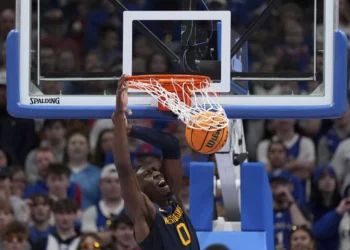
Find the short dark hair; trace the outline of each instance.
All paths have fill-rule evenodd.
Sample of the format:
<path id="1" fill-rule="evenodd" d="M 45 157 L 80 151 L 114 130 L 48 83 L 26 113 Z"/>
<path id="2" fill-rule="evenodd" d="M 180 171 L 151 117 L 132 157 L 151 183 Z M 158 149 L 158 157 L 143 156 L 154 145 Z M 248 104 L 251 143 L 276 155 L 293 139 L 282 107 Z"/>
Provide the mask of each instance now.
<path id="1" fill-rule="evenodd" d="M 44 121 L 43 128 L 43 129 L 50 128 L 52 128 L 54 124 L 59 123 L 63 126 L 62 127 L 66 128 L 66 121 L 62 119 L 47 119 Z"/>
<path id="2" fill-rule="evenodd" d="M 31 201 L 32 202 L 31 205 L 34 206 L 41 204 L 45 205 L 49 205 L 51 207 L 53 203 L 52 199 L 47 195 L 45 194 L 35 194 L 29 197 L 29 198 Z"/>
<path id="3" fill-rule="evenodd" d="M 55 154 L 51 148 L 49 147 L 42 146 L 42 147 L 37 148 L 36 150 L 36 154 L 40 152 L 48 152 L 53 153 L 51 154 L 55 156 Z"/>
<path id="4" fill-rule="evenodd" d="M 229 248 L 224 245 L 220 244 L 214 244 L 209 246 L 204 250 L 229 250 Z"/>
<path id="5" fill-rule="evenodd" d="M 271 140 L 269 143 L 267 152 L 269 153 L 271 149 L 272 146 L 276 144 L 278 144 L 282 146 L 286 154 L 288 154 L 288 150 L 285 144 L 282 140 Z"/>
<path id="6" fill-rule="evenodd" d="M 52 175 L 59 176 L 64 175 L 68 177 L 68 179 L 71 173 L 71 170 L 69 168 L 66 164 L 58 163 L 50 163 L 47 170 L 47 176 Z"/>
<path id="7" fill-rule="evenodd" d="M 133 227 L 133 223 L 129 216 L 124 213 L 121 213 L 121 214 L 112 218 L 110 227 L 111 229 L 115 229 L 121 224 L 126 224 L 128 226 Z"/>
<path id="8" fill-rule="evenodd" d="M 27 239 L 29 234 L 29 233 L 26 225 L 18 221 L 12 221 L 6 226 L 4 231 L 2 235 L 2 239 L 5 240 L 8 236 L 13 235 L 23 234 Z"/>
<path id="9" fill-rule="evenodd" d="M 290 232 L 290 236 L 292 236 L 296 231 L 301 230 L 307 233 L 312 240 L 315 240 L 315 238 L 310 228 L 306 225 L 296 225 L 292 226 L 292 228 Z M 291 237 L 290 238 L 291 240 Z"/>
<path id="10" fill-rule="evenodd" d="M 9 169 L 11 179 L 15 174 L 17 174 L 19 172 L 23 172 L 24 174 L 24 171 L 22 167 L 18 166 L 11 166 Z"/>
<path id="11" fill-rule="evenodd" d="M 58 201 L 57 201 L 53 204 L 52 209 L 53 213 L 63 214 L 64 213 L 75 213 L 77 212 L 79 208 L 76 202 L 73 200 L 69 198 L 65 198 L 67 199 L 62 199 Z"/>

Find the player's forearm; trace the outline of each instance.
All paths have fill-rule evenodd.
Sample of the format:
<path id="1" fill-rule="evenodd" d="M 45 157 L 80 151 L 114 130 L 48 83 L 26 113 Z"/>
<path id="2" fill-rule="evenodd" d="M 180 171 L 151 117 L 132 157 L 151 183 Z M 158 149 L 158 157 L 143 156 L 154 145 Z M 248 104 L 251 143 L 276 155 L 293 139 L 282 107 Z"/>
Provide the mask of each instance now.
<path id="1" fill-rule="evenodd" d="M 113 151 L 114 159 L 117 170 L 120 177 L 122 176 L 126 176 L 132 174 L 133 174 L 133 170 L 130 158 L 128 140 L 126 133 L 126 127 L 124 117 L 124 113 L 122 112 L 118 112 L 120 113 L 115 113 L 113 116 L 114 128 Z"/>
<path id="2" fill-rule="evenodd" d="M 163 159 L 180 159 L 181 157 L 181 153 L 180 148 L 179 141 L 174 135 L 167 133 L 161 132 L 152 128 L 149 128 L 137 126 L 133 126 L 129 135 L 130 137 L 138 139 L 143 141 L 154 146 L 155 147 L 161 150 L 163 155 Z"/>

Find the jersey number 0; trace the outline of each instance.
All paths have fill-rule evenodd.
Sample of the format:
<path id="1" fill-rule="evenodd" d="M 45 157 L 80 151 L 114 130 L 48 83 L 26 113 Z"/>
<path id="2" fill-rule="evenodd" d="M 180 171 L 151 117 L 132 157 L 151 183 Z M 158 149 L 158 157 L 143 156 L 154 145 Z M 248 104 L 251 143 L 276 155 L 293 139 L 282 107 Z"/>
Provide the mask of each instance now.
<path id="1" fill-rule="evenodd" d="M 183 223 L 179 223 L 176 227 L 179 237 L 183 245 L 186 246 L 190 244 L 191 242 L 191 238 L 188 230 L 185 224 Z M 185 234 L 185 238 L 184 236 Z"/>

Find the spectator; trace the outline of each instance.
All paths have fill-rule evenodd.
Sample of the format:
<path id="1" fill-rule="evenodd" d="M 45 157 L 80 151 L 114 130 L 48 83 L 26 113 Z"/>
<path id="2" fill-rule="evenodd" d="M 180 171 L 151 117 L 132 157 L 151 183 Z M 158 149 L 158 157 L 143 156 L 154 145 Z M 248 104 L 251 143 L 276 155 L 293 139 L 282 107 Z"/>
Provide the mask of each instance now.
<path id="1" fill-rule="evenodd" d="M 312 250 L 316 250 L 316 246 L 314 238 L 311 231 L 310 230 L 307 226 L 294 226 L 293 225 L 292 230 L 290 237 L 290 250 L 298 250 L 303 249 Z"/>
<path id="2" fill-rule="evenodd" d="M 268 164 L 266 165 L 268 173 L 269 172 L 270 172 L 277 169 L 283 169 L 286 164 L 287 164 L 288 156 L 288 151 L 283 142 L 281 141 L 272 141 L 269 143 L 268 150 Z"/>
<path id="3" fill-rule="evenodd" d="M 147 61 L 145 59 L 141 58 L 134 58 L 132 64 L 132 72 L 135 73 L 145 73 L 147 72 L 146 67 L 147 67 L 146 64 Z"/>
<path id="4" fill-rule="evenodd" d="M 65 172 L 69 172 L 69 168 L 67 168 L 64 164 L 52 163 L 48 163 L 54 159 L 54 156 L 51 150 L 47 148 L 42 150 L 38 150 L 37 157 L 41 157 L 38 166 L 39 171 L 39 175 L 43 177 L 34 184 L 25 189 L 23 197 L 27 199 L 31 196 L 37 194 L 49 194 L 49 188 L 47 183 L 49 174 L 55 176 L 57 176 L 58 171 L 60 176 Z M 70 182 L 67 192 L 67 197 L 74 199 L 78 204 L 82 204 L 81 203 L 82 198 L 80 186 L 76 183 Z"/>
<path id="5" fill-rule="evenodd" d="M 101 134 L 104 130 L 113 130 L 113 122 L 110 120 L 112 119 L 98 119 L 100 120 L 96 120 L 93 124 L 90 131 L 89 141 L 90 145 L 90 150 L 94 153 L 98 144 L 98 139 Z"/>
<path id="6" fill-rule="evenodd" d="M 31 221 L 32 225 L 29 228 L 29 240 L 31 244 L 35 244 L 40 240 L 47 237 L 49 234 L 54 232 L 54 227 L 50 225 L 50 219 L 52 202 L 47 195 L 40 194 L 30 197 L 29 202 L 31 210 Z"/>
<path id="7" fill-rule="evenodd" d="M 77 250 L 101 250 L 102 242 L 98 235 L 94 233 L 87 233 L 82 236 L 78 247 Z"/>
<path id="8" fill-rule="evenodd" d="M 349 235 L 350 225 L 350 212 L 349 214 L 350 208 L 350 185 L 348 185 L 345 189 L 344 194 L 344 198 L 340 205 L 339 206 L 338 213 L 342 215 L 341 221 L 340 222 L 338 231 L 339 233 L 339 250 L 344 250 L 350 247 L 350 239 Z"/>
<path id="9" fill-rule="evenodd" d="M 54 232 L 49 234 L 47 238 L 43 238 L 33 245 L 33 249 L 38 250 L 59 250 L 64 248 L 73 250 L 77 248 L 80 240 L 80 234 L 75 229 L 75 221 L 77 218 L 78 207 L 74 200 L 68 199 L 60 200 L 53 204 L 52 211 L 53 211 L 56 224 Z"/>
<path id="10" fill-rule="evenodd" d="M 82 232 L 98 232 L 99 237 L 105 242 L 109 243 L 111 240 L 111 235 L 108 231 L 111 222 L 111 218 L 118 215 L 124 211 L 124 203 L 121 197 L 121 189 L 119 181 L 119 177 L 114 164 L 109 164 L 104 167 L 101 172 L 100 181 L 100 188 L 102 192 L 102 198 L 97 205 L 89 207 L 82 215 Z"/>
<path id="11" fill-rule="evenodd" d="M 8 200 L 6 200 L 2 198 L 0 198 L 0 236 L 3 232 L 3 231 L 9 223 L 11 223 L 14 219 L 14 213 L 11 205 Z"/>
<path id="12" fill-rule="evenodd" d="M 4 78 L 0 78 L 0 145 L 5 145 L 8 150 L 9 155 L 13 155 L 17 156 L 13 160 L 12 164 L 19 164 L 23 166 L 26 157 L 29 152 L 36 146 L 37 142 L 37 137 L 35 131 L 35 126 L 34 121 L 29 119 L 25 119 L 15 118 L 9 115 L 7 111 L 7 105 L 6 82 L 6 77 Z"/>
<path id="13" fill-rule="evenodd" d="M 304 44 L 304 37 L 303 35 L 304 31 L 302 27 L 299 22 L 292 20 L 288 20 L 284 25 L 284 31 L 285 35 L 284 40 L 285 44 L 277 49 L 277 57 L 281 60 L 286 61 L 290 60 L 292 63 L 296 63 L 300 68 L 295 70 L 306 71 L 309 60 L 309 50 L 306 44 Z"/>
<path id="14" fill-rule="evenodd" d="M 340 0 L 339 3 L 339 28 L 343 31 L 344 31 L 348 38 L 350 37 L 350 4 L 348 1 L 344 0 Z M 348 44 L 348 47 L 350 47 L 350 41 Z"/>
<path id="15" fill-rule="evenodd" d="M 319 250 L 326 250 L 337 249 L 339 239 L 338 236 L 338 227 L 343 213 L 343 205 L 339 205 L 341 198 L 334 170 L 328 166 L 315 168 L 312 177 L 312 190 L 310 200 L 308 206 L 309 210 L 313 215 L 313 232 L 317 240 Z"/>
<path id="16" fill-rule="evenodd" d="M 31 248 L 29 244 L 28 243 L 28 231 L 26 225 L 21 223 L 22 222 L 14 221 L 10 223 L 9 223 L 5 229 L 4 233 L 1 236 L 2 241 L 0 244 L 0 249 L 9 250 L 30 250 Z"/>
<path id="17" fill-rule="evenodd" d="M 24 191 L 26 187 L 26 178 L 25 173 L 23 169 L 19 167 L 12 167 L 10 168 L 11 182 L 11 194 L 20 198 L 24 197 L 23 196 Z"/>
<path id="18" fill-rule="evenodd" d="M 284 169 L 284 167 L 287 163 L 287 154 L 288 152 L 282 141 L 271 141 L 268 148 L 268 155 L 269 165 L 267 165 L 267 171 L 269 172 L 273 172 L 276 170 L 281 169 L 279 170 Z M 290 174 L 288 177 L 290 177 L 293 184 L 293 195 L 296 200 L 297 200 L 298 204 L 304 204 L 305 200 L 305 192 L 304 192 L 302 183 L 299 178 L 295 176 Z"/>
<path id="19" fill-rule="evenodd" d="M 137 245 L 135 241 L 134 234 L 134 228 L 133 223 L 129 217 L 125 214 L 122 214 L 112 220 L 111 229 L 113 240 L 114 238 L 111 248 L 113 250 L 141 250 Z"/>
<path id="20" fill-rule="evenodd" d="M 140 36 L 135 39 L 133 51 L 134 51 L 134 56 L 136 57 L 143 58 L 145 59 L 149 57 L 154 53 L 154 49 L 148 39 L 142 36 Z"/>
<path id="21" fill-rule="evenodd" d="M 318 165 L 325 165 L 329 163 L 337 148 L 342 141 L 350 136 L 350 110 L 349 107 L 344 116 L 333 120 L 333 126 L 325 135 L 321 137 L 318 143 Z"/>
<path id="22" fill-rule="evenodd" d="M 305 181 L 311 176 L 312 169 L 314 168 L 315 160 L 315 147 L 311 139 L 300 135 L 295 132 L 295 128 L 296 120 L 290 120 L 276 120 L 276 135 L 271 138 L 273 140 L 282 140 L 287 148 L 288 152 L 288 156 L 290 159 L 284 167 L 284 169 L 288 171 L 301 179 Z M 264 140 L 259 143 L 258 147 L 257 160 L 264 162 L 268 164 L 267 153 L 268 145 L 270 140 Z"/>
<path id="23" fill-rule="evenodd" d="M 85 60 L 84 67 L 85 71 L 90 72 L 91 72 L 92 69 L 97 67 L 98 68 L 104 68 L 105 66 L 103 62 L 102 56 L 96 51 L 91 51 L 93 52 L 90 52 L 86 55 Z"/>
<path id="24" fill-rule="evenodd" d="M 115 28 L 113 26 L 109 25 L 103 25 L 99 28 L 98 35 L 98 48 L 94 51 L 100 55 L 104 63 L 109 66 L 110 65 L 115 62 L 116 58 L 120 58 L 120 62 L 121 60 L 121 53 L 119 49 L 119 35 Z"/>
<path id="25" fill-rule="evenodd" d="M 56 163 L 57 164 L 49 164 L 46 182 L 48 190 L 48 194 L 51 199 L 55 201 L 64 199 L 69 198 L 73 199 L 80 207 L 82 195 L 81 190 L 78 184 L 70 182 L 69 178 L 71 173 L 70 169 L 65 165 Z"/>
<path id="26" fill-rule="evenodd" d="M 88 138 L 84 134 L 80 132 L 75 132 L 70 135 L 67 140 L 67 147 L 66 151 L 67 155 L 67 163 L 70 168 L 72 173 L 70 179 L 81 187 L 82 193 L 82 209 L 84 210 L 90 206 L 97 204 L 100 195 L 98 187 L 99 183 L 100 169 L 93 165 L 88 162 L 89 150 L 88 142 Z"/>
<path id="27" fill-rule="evenodd" d="M 339 183 L 340 181 L 341 187 L 341 191 L 344 191 L 346 187 L 350 184 L 350 173 L 348 170 L 350 166 L 350 161 L 349 163 L 350 156 L 349 152 L 350 153 L 348 149 L 350 148 L 350 140 L 349 138 L 342 141 L 337 148 L 331 160 L 330 164 L 334 169 L 336 173 Z"/>
<path id="28" fill-rule="evenodd" d="M 102 167 L 104 166 L 104 161 L 105 157 L 108 152 L 112 152 L 113 132 L 113 130 L 111 129 L 104 129 L 99 135 L 97 142 L 97 144 L 94 151 L 93 163 L 97 166 Z"/>
<path id="29" fill-rule="evenodd" d="M 99 27 L 107 23 L 110 16 L 115 14 L 116 10 L 114 6 L 107 0 L 102 0 L 100 5 L 99 5 L 93 10 L 89 13 L 87 17 L 86 22 L 84 33 L 85 34 L 84 39 L 84 46 L 87 51 L 89 51 L 96 48 L 98 44 L 98 31 Z"/>
<path id="30" fill-rule="evenodd" d="M 42 27 L 44 28 L 42 35 L 45 37 L 41 40 L 41 44 L 45 46 L 51 46 L 57 49 L 69 49 L 73 51 L 74 55 L 81 56 L 81 51 L 79 46 L 76 41 L 71 38 L 66 37 L 66 28 L 65 21 L 63 16 L 63 12 L 59 9 L 55 9 L 51 8 L 51 9 L 46 11 L 43 16 L 43 23 Z"/>
<path id="31" fill-rule="evenodd" d="M 272 172 L 269 177 L 271 189 L 273 194 L 274 224 L 275 246 L 279 249 L 289 249 L 290 237 L 290 231 L 293 225 L 306 225 L 310 226 L 309 215 L 307 211 L 303 207 L 299 207 L 296 202 L 292 194 L 293 187 L 290 175 L 286 172 L 278 169 Z"/>
<path id="32" fill-rule="evenodd" d="M 152 55 L 147 59 L 146 72 L 151 73 L 158 73 L 162 74 L 163 73 L 167 73 L 172 72 L 172 65 L 170 60 L 162 54 L 158 53 L 156 53 Z"/>
<path id="33" fill-rule="evenodd" d="M 47 174 L 47 170 L 50 163 L 54 163 L 56 160 L 55 156 L 53 152 L 50 148 L 46 147 L 41 147 L 35 150 L 35 159 L 36 167 L 34 170 L 30 165 L 26 165 L 26 173 L 29 183 L 33 183 L 34 184 L 26 188 L 24 192 L 24 196 L 23 196 L 25 199 L 32 195 L 36 193 L 40 193 L 47 189 L 46 186 L 45 181 Z"/>
<path id="34" fill-rule="evenodd" d="M 15 29 L 15 21 L 16 15 L 14 10 L 10 9 L 6 9 L 1 11 L 0 16 L 1 23 L 0 28 L 0 41 L 5 41 L 8 34 L 11 30 Z"/>
<path id="35" fill-rule="evenodd" d="M 7 168 L 0 168 L 0 196 L 1 198 L 10 202 L 12 209 L 13 212 L 16 219 L 22 222 L 27 222 L 29 218 L 29 209 L 25 202 L 20 198 L 11 194 L 11 173 L 9 169 Z"/>
<path id="36" fill-rule="evenodd" d="M 41 46 L 40 49 L 40 63 L 41 71 L 45 73 L 54 72 L 54 71 L 56 67 L 56 62 L 55 51 L 54 47 L 50 46 Z"/>
<path id="37" fill-rule="evenodd" d="M 4 167 L 11 166 L 12 164 L 12 157 L 8 151 L 4 148 L 0 148 L 0 167 Z"/>

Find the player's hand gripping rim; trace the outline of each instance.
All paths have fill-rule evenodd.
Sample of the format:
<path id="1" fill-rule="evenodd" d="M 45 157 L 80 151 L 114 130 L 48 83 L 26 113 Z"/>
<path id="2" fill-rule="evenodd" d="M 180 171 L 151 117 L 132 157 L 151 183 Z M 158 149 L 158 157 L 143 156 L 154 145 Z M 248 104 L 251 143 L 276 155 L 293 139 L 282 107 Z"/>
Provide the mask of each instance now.
<path id="1" fill-rule="evenodd" d="M 130 115 L 133 113 L 132 112 L 128 107 L 127 109 L 128 99 L 128 86 L 126 86 L 126 75 L 122 75 L 119 81 L 118 80 L 118 85 L 116 93 L 116 108 L 115 112 L 113 112 L 112 116 L 112 120 L 114 123 L 114 118 L 116 114 L 120 114 L 120 113 L 124 114 L 125 123 L 128 131 L 130 126 L 129 127 L 127 120 L 126 115 Z"/>

